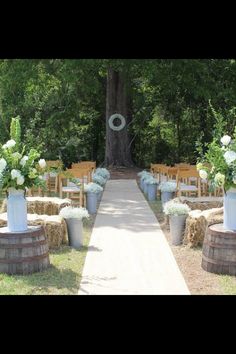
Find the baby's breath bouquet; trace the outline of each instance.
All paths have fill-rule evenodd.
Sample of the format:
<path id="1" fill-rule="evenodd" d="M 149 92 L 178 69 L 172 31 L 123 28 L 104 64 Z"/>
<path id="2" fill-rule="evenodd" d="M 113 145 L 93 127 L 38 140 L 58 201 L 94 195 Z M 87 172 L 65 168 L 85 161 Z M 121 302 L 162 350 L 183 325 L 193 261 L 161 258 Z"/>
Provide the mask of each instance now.
<path id="1" fill-rule="evenodd" d="M 236 188 L 236 127 L 232 136 L 225 135 L 219 139 L 215 138 L 213 140 L 207 147 L 208 147 L 207 151 L 201 161 L 197 164 L 197 168 L 199 172 L 200 177 L 208 180 L 210 185 L 210 189 L 213 190 L 217 187 L 222 187 L 226 191 L 232 188 Z"/>
<path id="2" fill-rule="evenodd" d="M 11 188 L 24 190 L 33 186 L 44 187 L 46 182 L 42 179 L 46 167 L 46 163 L 44 159 L 40 159 L 40 153 L 35 149 L 30 149 L 28 152 L 26 146 L 22 144 L 21 139 L 21 132 L 20 121 L 19 117 L 15 117 L 17 118 L 12 118 L 10 130 L 10 135 L 11 139 L 9 140 L 3 145 L 0 144 L 0 189 L 7 191 Z"/>

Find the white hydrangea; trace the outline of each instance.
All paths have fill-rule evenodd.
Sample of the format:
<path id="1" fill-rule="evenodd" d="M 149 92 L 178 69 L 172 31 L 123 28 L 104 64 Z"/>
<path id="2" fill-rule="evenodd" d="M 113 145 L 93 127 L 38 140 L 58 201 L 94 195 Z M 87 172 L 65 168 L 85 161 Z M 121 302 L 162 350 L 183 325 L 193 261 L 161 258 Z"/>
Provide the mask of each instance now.
<path id="1" fill-rule="evenodd" d="M 206 171 L 204 170 L 199 170 L 199 174 L 200 178 L 205 179 L 207 179 L 208 175 Z"/>
<path id="2" fill-rule="evenodd" d="M 4 149 L 11 148 L 15 146 L 16 144 L 15 140 L 11 139 L 12 140 L 6 141 L 8 142 L 1 147 Z"/>
<path id="3" fill-rule="evenodd" d="M 46 163 L 45 159 L 40 159 L 38 163 L 39 163 L 40 168 L 42 168 L 42 169 L 46 167 Z"/>
<path id="4" fill-rule="evenodd" d="M 221 139 L 221 143 L 226 146 L 229 145 L 230 141 L 231 141 L 231 137 L 227 135 L 223 136 Z"/>
<path id="5" fill-rule="evenodd" d="M 215 176 L 214 180 L 217 185 L 219 186 L 223 186 L 225 182 L 225 175 L 220 173 L 217 173 Z"/>
<path id="6" fill-rule="evenodd" d="M 26 155 L 24 156 L 23 157 L 20 162 L 20 165 L 24 167 L 28 159 L 28 156 Z"/>
<path id="7" fill-rule="evenodd" d="M 6 160 L 3 158 L 1 158 L 0 161 L 0 172 L 1 172 L 6 168 L 7 164 Z"/>
<path id="8" fill-rule="evenodd" d="M 25 176 L 19 175 L 21 176 L 17 177 L 17 185 L 23 185 L 25 180 L 24 177 Z"/>
<path id="9" fill-rule="evenodd" d="M 20 171 L 15 169 L 14 168 L 11 172 L 11 178 L 14 179 L 19 178 L 21 175 Z"/>
<path id="10" fill-rule="evenodd" d="M 228 165 L 229 165 L 236 160 L 236 152 L 235 152 L 231 150 L 230 150 L 228 151 L 224 154 L 224 157 L 227 164 Z"/>

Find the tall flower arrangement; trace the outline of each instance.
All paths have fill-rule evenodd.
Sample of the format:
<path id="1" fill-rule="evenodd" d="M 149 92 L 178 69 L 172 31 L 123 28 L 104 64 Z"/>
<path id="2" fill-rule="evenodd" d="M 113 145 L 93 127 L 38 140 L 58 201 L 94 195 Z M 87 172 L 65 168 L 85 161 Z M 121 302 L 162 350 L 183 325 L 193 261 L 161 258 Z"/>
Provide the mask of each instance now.
<path id="1" fill-rule="evenodd" d="M 232 188 L 236 188 L 236 127 L 232 136 L 226 135 L 222 136 L 220 139 L 214 138 L 212 142 L 207 146 L 207 151 L 201 159 L 197 165 L 200 177 L 209 181 L 211 191 L 217 187 L 222 187 L 226 191 Z"/>
<path id="2" fill-rule="evenodd" d="M 21 135 L 20 118 L 16 117 L 11 119 L 10 134 L 10 138 L 6 143 L 2 145 L 0 143 L 0 189 L 6 191 L 10 188 L 12 188 L 24 190 L 33 186 L 45 187 L 45 183 L 42 177 L 44 173 L 46 167 L 46 163 L 44 159 L 40 159 L 40 153 L 35 149 L 30 149 L 28 152 L 26 146 L 22 144 L 21 139 Z"/>

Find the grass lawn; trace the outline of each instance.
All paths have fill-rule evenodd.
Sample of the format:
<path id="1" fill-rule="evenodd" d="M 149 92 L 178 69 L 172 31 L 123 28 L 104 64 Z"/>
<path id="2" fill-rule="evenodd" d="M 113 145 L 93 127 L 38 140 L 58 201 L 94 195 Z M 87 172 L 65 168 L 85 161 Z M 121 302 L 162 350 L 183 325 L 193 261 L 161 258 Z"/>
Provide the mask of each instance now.
<path id="1" fill-rule="evenodd" d="M 148 202 L 150 206 L 157 218 L 165 235 L 170 246 L 177 263 L 183 275 L 191 293 L 195 295 L 236 295 L 236 277 L 234 276 L 213 274 L 205 271 L 201 268 L 202 252 L 202 247 L 195 248 L 191 248 L 185 245 L 175 246 L 172 245 L 170 235 L 169 228 L 166 222 L 165 216 L 162 211 L 162 205 L 160 200 L 153 202 Z"/>
<path id="2" fill-rule="evenodd" d="M 63 246 L 59 249 L 54 251 L 50 251 L 50 259 L 51 267 L 45 271 L 25 276 L 20 276 L 0 274 L 0 295 L 66 295 L 77 294 L 79 289 L 82 273 L 91 233 L 95 217 L 90 217 L 90 219 L 84 222 L 84 246 L 78 250 L 73 249 L 68 246 Z"/>

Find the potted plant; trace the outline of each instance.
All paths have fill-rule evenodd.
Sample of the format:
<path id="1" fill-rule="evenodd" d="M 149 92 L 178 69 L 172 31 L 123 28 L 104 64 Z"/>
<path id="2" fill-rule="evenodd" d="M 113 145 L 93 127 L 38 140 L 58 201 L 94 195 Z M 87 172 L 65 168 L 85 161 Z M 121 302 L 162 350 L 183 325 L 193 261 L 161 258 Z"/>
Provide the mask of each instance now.
<path id="1" fill-rule="evenodd" d="M 147 196 L 149 201 L 153 201 L 156 200 L 157 190 L 158 180 L 156 178 L 152 177 L 151 177 L 147 179 L 146 178 L 147 190 Z"/>
<path id="2" fill-rule="evenodd" d="M 105 168 L 97 168 L 95 172 L 96 175 L 98 175 L 102 177 L 107 181 L 109 178 L 110 180 L 110 172 Z"/>
<path id="3" fill-rule="evenodd" d="M 149 176 L 151 176 L 151 173 L 145 170 L 142 171 L 138 173 L 138 177 L 140 177 L 140 187 L 143 192 L 144 190 L 144 177 L 148 175 Z"/>
<path id="4" fill-rule="evenodd" d="M 210 186 L 210 191 L 212 191 L 216 188 L 222 188 L 224 192 L 224 220 L 223 224 L 225 229 L 236 231 L 236 219 L 235 215 L 236 211 L 236 127 L 235 127 L 232 139 L 229 135 L 225 135 L 222 137 L 216 136 L 211 143 L 207 145 L 207 151 L 198 161 L 197 167 L 200 177 L 204 179 L 207 179 Z"/>
<path id="5" fill-rule="evenodd" d="M 106 179 L 102 177 L 102 176 L 95 173 L 92 178 L 92 181 L 97 184 L 103 187 L 106 183 Z"/>
<path id="6" fill-rule="evenodd" d="M 86 204 L 89 214 L 95 214 L 97 210 L 97 205 L 98 203 L 101 199 L 103 188 L 99 185 L 96 183 L 90 182 L 92 183 L 87 184 L 84 186 L 84 190 L 86 194 Z"/>
<path id="7" fill-rule="evenodd" d="M 160 192 L 161 190 L 161 199 L 163 207 L 164 207 L 165 203 L 172 199 L 173 199 L 176 189 L 176 183 L 174 182 L 170 182 L 166 181 L 168 182 L 161 182 L 159 186 Z"/>
<path id="8" fill-rule="evenodd" d="M 21 136 L 20 117 L 12 118 L 10 132 L 11 139 L 6 144 L 2 145 L 0 143 L 0 188 L 7 193 L 7 224 L 9 232 L 22 232 L 27 230 L 27 204 L 25 196 L 26 190 L 34 186 L 38 186 L 45 190 L 45 182 L 42 177 L 45 171 L 46 163 L 44 159 L 40 159 L 40 153 L 35 149 L 30 149 L 27 153 L 27 147 L 21 143 Z"/>
<path id="9" fill-rule="evenodd" d="M 67 226 L 69 242 L 69 245 L 74 248 L 79 248 L 84 245 L 83 244 L 83 225 L 82 220 L 89 217 L 88 211 L 84 208 L 81 207 L 79 208 L 69 206 L 61 209 L 59 215 L 65 219 Z"/>
<path id="10" fill-rule="evenodd" d="M 172 244 L 175 245 L 179 245 L 182 243 L 183 239 L 183 234 L 184 232 L 186 219 L 191 209 L 190 209 L 188 205 L 172 200 L 170 201 L 165 203 L 164 209 L 164 213 L 169 216 L 170 229 Z"/>
<path id="11" fill-rule="evenodd" d="M 151 173 L 145 173 L 147 174 L 143 174 L 142 178 L 141 176 L 141 181 L 142 189 L 145 195 L 147 195 L 147 180 L 151 177 L 152 177 Z"/>

